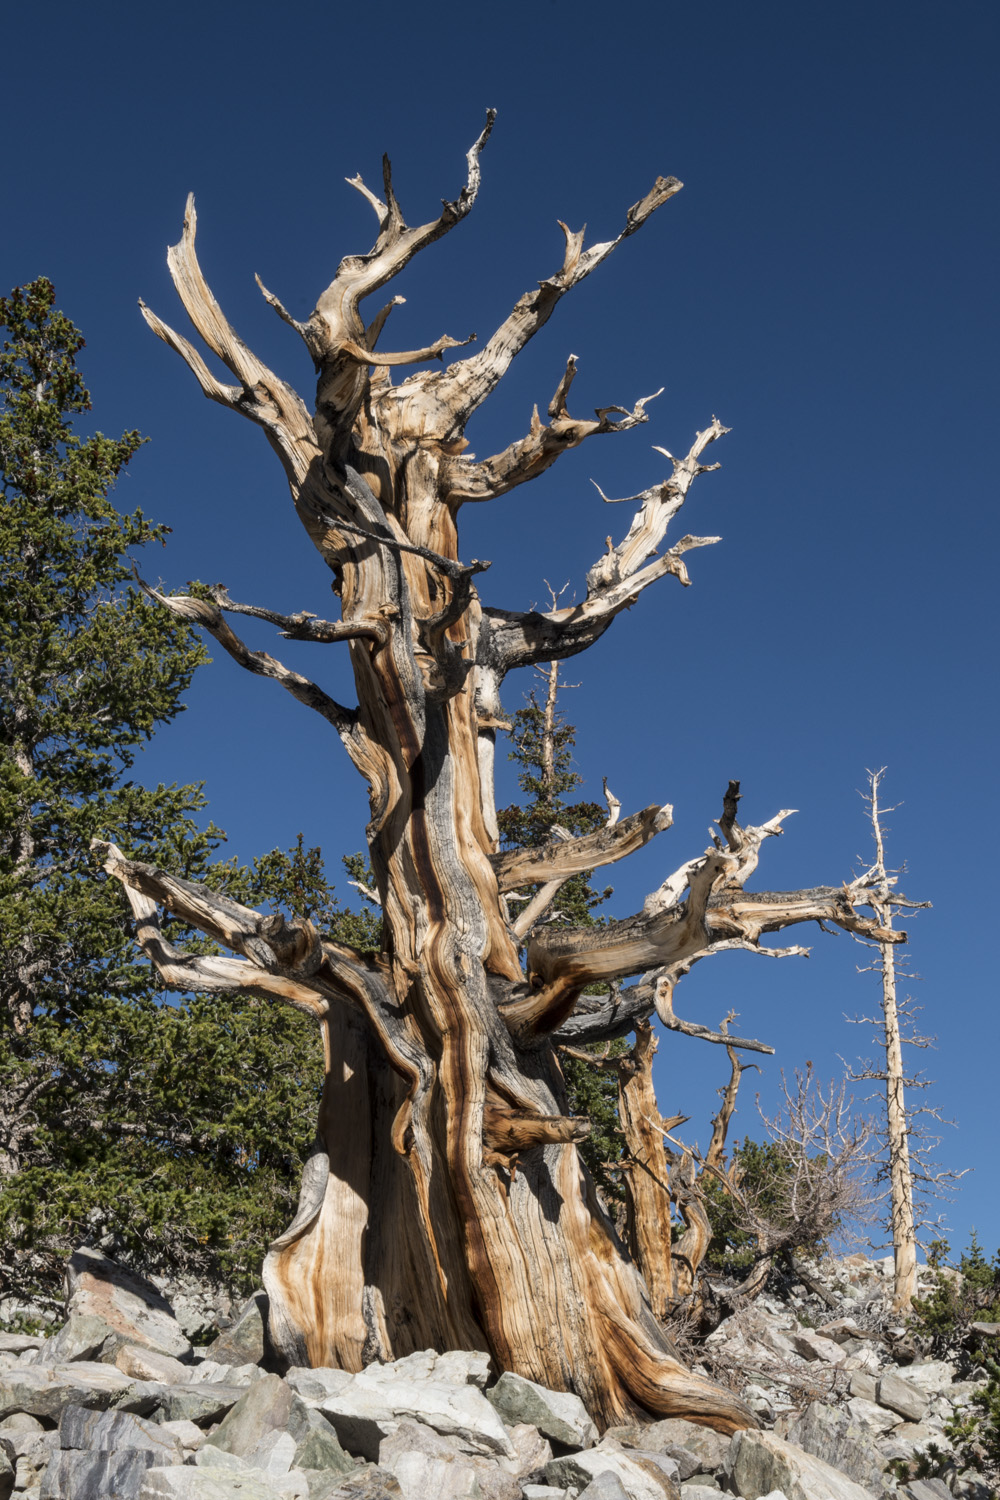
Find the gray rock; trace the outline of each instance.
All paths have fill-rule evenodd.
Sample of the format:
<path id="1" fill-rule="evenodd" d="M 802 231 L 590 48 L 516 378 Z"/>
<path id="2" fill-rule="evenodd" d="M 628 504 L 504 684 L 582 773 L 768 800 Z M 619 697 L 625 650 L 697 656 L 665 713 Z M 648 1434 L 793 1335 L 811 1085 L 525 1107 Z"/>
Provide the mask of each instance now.
<path id="1" fill-rule="evenodd" d="M 134 1379 L 168 1384 L 185 1383 L 191 1379 L 194 1372 L 191 1367 L 182 1363 L 174 1357 L 146 1347 L 122 1343 L 116 1350 L 114 1364 L 123 1373 Z"/>
<path id="2" fill-rule="evenodd" d="M 629 1494 L 618 1475 L 608 1470 L 595 1477 L 580 1494 L 580 1500 L 584 1497 L 588 1500 L 630 1500 Z"/>
<path id="3" fill-rule="evenodd" d="M 512 1460 L 496 1460 L 477 1454 L 469 1454 L 458 1437 L 441 1435 L 420 1423 L 405 1420 L 381 1442 L 379 1450 L 379 1467 L 395 1475 L 406 1500 L 424 1500 L 424 1496 L 449 1497 L 459 1500 L 470 1494 L 485 1500 L 521 1500 L 521 1487 L 516 1475 L 505 1471 L 501 1464 L 517 1467 Z M 551 1450 L 546 1443 L 547 1459 L 551 1457 Z"/>
<path id="4" fill-rule="evenodd" d="M 343 1370 L 320 1367 L 313 1369 L 302 1367 L 292 1367 L 285 1373 L 284 1380 L 300 1396 L 308 1400 L 321 1401 L 330 1396 L 339 1395 L 352 1384 L 355 1376 Z"/>
<path id="5" fill-rule="evenodd" d="M 128 1391 L 132 1383 L 120 1372 L 106 1365 L 81 1362 L 57 1369 L 35 1366 L 19 1366 L 0 1375 L 0 1422 L 13 1413 L 22 1412 L 43 1420 L 57 1422 L 65 1406 L 80 1405 L 95 1409 L 104 1409 L 113 1404 Z"/>
<path id="6" fill-rule="evenodd" d="M 517 1455 L 514 1459 L 502 1459 L 498 1461 L 502 1468 L 519 1478 L 523 1476 L 543 1469 L 553 1456 L 552 1446 L 533 1424 L 518 1423 L 508 1427 L 508 1435 Z"/>
<path id="7" fill-rule="evenodd" d="M 597 1441 L 598 1433 L 581 1399 L 573 1393 L 555 1392 L 511 1372 L 505 1372 L 487 1394 L 487 1399 L 507 1424 L 530 1423 L 546 1436 L 569 1447 L 587 1449 Z"/>
<path id="8" fill-rule="evenodd" d="M 558 1488 L 544 1484 L 524 1483 L 522 1487 L 523 1500 L 567 1500 L 568 1492 L 562 1488 Z"/>
<path id="9" fill-rule="evenodd" d="M 0 1500 L 8 1500 L 13 1491 L 17 1472 L 15 1463 L 4 1449 L 0 1446 Z"/>
<path id="10" fill-rule="evenodd" d="M 342 1478 L 331 1476 L 320 1479 L 314 1487 L 313 1476 L 309 1475 L 309 1500 L 402 1500 L 402 1492 L 395 1476 L 373 1464 L 367 1464 Z"/>
<path id="11" fill-rule="evenodd" d="M 453 1350 L 437 1356 L 431 1378 L 445 1381 L 447 1383 L 476 1385 L 479 1389 L 484 1389 L 490 1376 L 490 1355 L 484 1351 Z"/>
<path id="12" fill-rule="evenodd" d="M 4 1332 L 0 1332 L 0 1352 L 19 1354 L 38 1349 L 46 1342 L 44 1336 L 19 1334 Z"/>
<path id="13" fill-rule="evenodd" d="M 162 1429 L 173 1434 L 185 1450 L 192 1452 L 198 1449 L 205 1440 L 206 1433 L 190 1420 L 181 1419 L 160 1422 Z"/>
<path id="14" fill-rule="evenodd" d="M 268 1301 L 266 1293 L 257 1290 L 244 1305 L 234 1323 L 203 1350 L 205 1357 L 223 1365 L 259 1364 L 265 1357 L 266 1345 L 266 1324 Z"/>
<path id="15" fill-rule="evenodd" d="M 733 1437 L 725 1468 L 729 1487 L 746 1500 L 758 1500 L 779 1489 L 789 1500 L 871 1500 L 870 1493 L 838 1470 L 769 1432 L 750 1429 L 737 1432 Z"/>
<path id="16" fill-rule="evenodd" d="M 790 1333 L 790 1341 L 796 1353 L 809 1361 L 820 1360 L 833 1365 L 842 1363 L 847 1356 L 847 1351 L 833 1340 L 805 1330 Z"/>
<path id="17" fill-rule="evenodd" d="M 911 1481 L 898 1492 L 908 1500 L 952 1500 L 952 1494 L 944 1480 L 936 1478 Z"/>
<path id="18" fill-rule="evenodd" d="M 342 1392 L 323 1401 L 319 1407 L 331 1422 L 344 1449 L 374 1461 L 381 1441 L 404 1418 L 412 1418 L 445 1435 L 456 1434 L 471 1451 L 512 1458 L 517 1455 L 496 1411 L 475 1386 L 453 1386 L 435 1380 L 386 1378 L 384 1372 L 372 1376 L 373 1367 L 356 1376 Z"/>
<path id="19" fill-rule="evenodd" d="M 877 1383 L 876 1398 L 878 1404 L 897 1412 L 908 1421 L 919 1422 L 927 1410 L 929 1402 L 927 1395 L 895 1372 L 887 1372 L 880 1376 Z"/>
<path id="20" fill-rule="evenodd" d="M 877 1441 L 878 1449 L 887 1460 L 904 1459 L 908 1460 L 918 1454 L 925 1451 L 930 1444 L 935 1444 L 945 1450 L 950 1450 L 950 1445 L 940 1426 L 927 1423 L 901 1423 L 894 1428 L 891 1433 Z"/>
<path id="21" fill-rule="evenodd" d="M 846 1402 L 846 1408 L 854 1420 L 881 1434 L 889 1431 L 900 1423 L 898 1414 L 861 1397 L 853 1396 Z"/>
<path id="22" fill-rule="evenodd" d="M 243 1365 L 225 1365 L 212 1360 L 203 1360 L 190 1367 L 183 1378 L 185 1383 L 219 1382 L 247 1387 L 266 1373 L 257 1365 L 248 1363 Z"/>
<path id="23" fill-rule="evenodd" d="M 115 1331 L 104 1318 L 91 1313 L 73 1313 L 63 1327 L 50 1339 L 46 1341 L 45 1355 L 47 1363 L 60 1364 L 76 1361 L 99 1360 L 104 1351 L 113 1351 L 117 1347 L 119 1340 Z"/>
<path id="24" fill-rule="evenodd" d="M 69 1406 L 62 1414 L 59 1426 L 60 1448 L 101 1452 L 111 1452 L 123 1449 L 137 1450 L 148 1449 L 156 1455 L 155 1462 L 164 1466 L 183 1461 L 183 1449 L 177 1438 L 161 1426 L 134 1415 L 118 1411 L 97 1412 L 78 1406 Z"/>
<path id="25" fill-rule="evenodd" d="M 928 1395 L 932 1395 L 947 1391 L 954 1381 L 957 1371 L 956 1366 L 948 1361 L 928 1361 L 921 1364 L 914 1364 L 906 1367 L 905 1378 L 908 1385 L 914 1386 Z"/>
<path id="26" fill-rule="evenodd" d="M 159 1411 L 165 1421 L 188 1420 L 202 1427 L 221 1420 L 246 1393 L 243 1387 L 221 1383 L 207 1383 L 170 1387 L 160 1387 L 155 1402 L 155 1410 Z"/>
<path id="27" fill-rule="evenodd" d="M 330 1423 L 316 1409 L 309 1407 L 278 1375 L 265 1375 L 246 1390 L 199 1452 L 199 1461 L 210 1446 L 247 1459 L 251 1464 L 271 1472 L 286 1472 L 292 1467 L 347 1473 L 355 1467 L 354 1459 L 344 1452 Z"/>
<path id="28" fill-rule="evenodd" d="M 25 1412 L 15 1412 L 7 1416 L 0 1427 L 0 1435 L 8 1436 L 12 1433 L 38 1433 L 45 1430 L 43 1424 L 35 1417 Z"/>
<path id="29" fill-rule="evenodd" d="M 138 1500 L 149 1468 L 156 1462 L 156 1455 L 149 1449 L 122 1449 L 116 1452 L 91 1453 L 69 1450 L 55 1454 L 45 1472 L 40 1487 L 40 1500 Z"/>
<path id="30" fill-rule="evenodd" d="M 717 1486 L 711 1484 L 694 1482 L 681 1485 L 681 1500 L 718 1500 L 721 1493 Z"/>
<path id="31" fill-rule="evenodd" d="M 680 1418 L 669 1418 L 651 1424 L 614 1427 L 607 1430 L 604 1441 L 611 1439 L 618 1441 L 626 1448 L 641 1448 L 648 1451 L 669 1453 L 675 1447 L 682 1448 L 696 1455 L 701 1469 L 706 1472 L 714 1472 L 722 1465 L 730 1445 L 730 1438 L 702 1425 Z"/>
<path id="32" fill-rule="evenodd" d="M 545 1475 L 551 1483 L 565 1487 L 575 1486 L 582 1491 L 602 1474 L 609 1473 L 619 1480 L 629 1500 L 679 1500 L 680 1494 L 676 1465 L 662 1455 L 635 1450 L 630 1451 L 597 1447 L 555 1459 L 546 1466 Z"/>
<path id="33" fill-rule="evenodd" d="M 886 1462 L 878 1448 L 871 1430 L 852 1419 L 851 1415 L 819 1402 L 813 1402 L 791 1425 L 787 1434 L 787 1440 L 835 1468 L 875 1495 L 879 1495 L 887 1488 L 884 1477 Z"/>
<path id="34" fill-rule="evenodd" d="M 280 1492 L 269 1482 L 261 1481 L 248 1472 L 243 1474 L 218 1470 L 209 1471 L 192 1467 L 163 1469 L 155 1468 L 148 1471 L 137 1500 L 281 1500 Z"/>
<path id="35" fill-rule="evenodd" d="M 878 1381 L 874 1375 L 857 1369 L 851 1375 L 849 1390 L 852 1396 L 859 1397 L 872 1403 L 876 1403 Z"/>
<path id="36" fill-rule="evenodd" d="M 151 1282 L 87 1247 L 80 1247 L 69 1259 L 66 1275 L 68 1300 L 67 1307 L 70 1317 L 87 1315 L 102 1319 L 121 1342 L 142 1345 L 179 1358 L 191 1355 L 191 1344 L 177 1323 L 169 1304 Z"/>

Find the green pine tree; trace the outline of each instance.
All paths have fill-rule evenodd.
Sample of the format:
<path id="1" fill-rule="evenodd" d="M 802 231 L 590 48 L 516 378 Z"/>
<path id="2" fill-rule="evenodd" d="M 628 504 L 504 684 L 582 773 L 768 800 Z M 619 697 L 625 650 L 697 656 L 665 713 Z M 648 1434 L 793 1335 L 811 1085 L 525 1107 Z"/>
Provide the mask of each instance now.
<path id="1" fill-rule="evenodd" d="M 377 922 L 340 911 L 317 850 L 274 851 L 247 869 L 214 861 L 221 833 L 196 821 L 206 802 L 199 786 L 144 787 L 130 777 L 141 745 L 182 709 L 182 696 L 205 653 L 194 633 L 130 588 L 129 549 L 164 539 L 166 528 L 115 509 L 108 494 L 140 445 L 139 434 L 79 436 L 73 425 L 91 406 L 76 360 L 85 341 L 55 305 L 52 284 L 42 278 L 0 300 L 0 471 L 0 996 L 0 1295 L 57 1295 L 65 1256 L 84 1237 L 144 1265 L 192 1269 L 240 1288 L 257 1281 L 264 1246 L 292 1217 L 302 1160 L 312 1139 L 323 1064 L 313 1026 L 288 1008 L 218 995 L 165 1000 L 158 979 L 139 958 L 119 885 L 95 875 L 90 839 L 109 838 L 135 857 L 220 886 L 255 903 L 283 904 L 362 946 L 378 946 Z"/>
<path id="2" fill-rule="evenodd" d="M 607 821 L 607 809 L 592 801 L 566 802 L 565 797 L 584 781 L 574 767 L 575 730 L 558 710 L 558 662 L 539 670 L 547 681 L 544 701 L 540 703 L 533 691 L 513 717 L 510 758 L 519 765 L 518 783 L 531 800 L 524 805 L 514 804 L 498 812 L 498 823 L 505 848 L 540 846 L 550 840 L 556 827 L 578 837 L 596 830 Z M 622 1139 L 618 1131 L 618 1087 L 616 1074 L 564 1055 L 561 1060 L 572 1114 L 589 1116 L 593 1129 L 579 1149 L 607 1202 L 623 1201 L 623 1182 L 612 1164 L 622 1156 Z M 560 888 L 555 903 L 557 919 L 575 927 L 596 923 L 595 909 L 614 893 L 610 885 L 599 892 L 590 885 L 590 871 L 569 878 Z M 614 1056 L 628 1051 L 628 1044 L 621 1039 L 604 1048 L 587 1049 Z M 530 900 L 539 886 L 526 884 L 519 894 Z"/>

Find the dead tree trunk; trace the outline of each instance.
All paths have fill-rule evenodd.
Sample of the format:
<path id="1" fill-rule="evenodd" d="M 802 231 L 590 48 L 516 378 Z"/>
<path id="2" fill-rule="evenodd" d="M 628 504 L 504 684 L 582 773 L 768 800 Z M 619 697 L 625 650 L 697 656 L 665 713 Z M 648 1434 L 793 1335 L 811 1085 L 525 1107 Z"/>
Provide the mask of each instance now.
<path id="1" fill-rule="evenodd" d="M 463 503 L 491 501 L 546 469 L 584 439 L 646 422 L 645 402 L 574 419 L 566 407 L 575 366 L 571 357 L 547 412 L 505 450 L 479 462 L 466 454 L 465 425 L 562 298 L 681 188 L 674 178 L 658 179 L 612 240 L 584 249 L 583 234 L 566 231 L 562 265 L 525 294 L 480 352 L 391 381 L 396 368 L 430 364 L 459 342 L 445 335 L 420 350 L 386 353 L 376 349 L 394 299 L 366 322 L 360 305 L 469 213 L 493 116 L 468 155 L 467 184 L 434 221 L 407 228 L 385 162 L 383 198 L 353 178 L 376 214 L 379 234 L 369 254 L 347 256 L 307 322 L 297 323 L 269 291 L 263 296 L 303 338 L 319 372 L 315 410 L 250 351 L 228 323 L 197 265 L 193 200 L 168 261 L 176 288 L 198 335 L 231 372 L 232 384 L 215 378 L 193 345 L 144 308 L 150 327 L 185 360 L 207 397 L 259 424 L 283 466 L 297 515 L 330 569 L 342 614 L 336 622 L 234 603 L 222 589 L 214 600 L 162 597 L 164 607 L 201 624 L 247 670 L 274 680 L 333 727 L 369 788 L 369 851 L 384 915 L 384 950 L 374 960 L 331 942 L 301 919 L 268 918 L 105 848 L 106 869 L 123 883 L 136 916 L 140 941 L 169 986 L 249 991 L 304 1008 L 320 1022 L 328 1066 L 316 1140 L 294 1222 L 271 1248 L 264 1268 L 278 1349 L 293 1362 L 357 1368 L 428 1346 L 488 1348 L 498 1366 L 579 1395 L 604 1425 L 637 1412 L 690 1417 L 729 1432 L 755 1420 L 738 1397 L 684 1368 L 658 1328 L 641 1278 L 600 1205 L 574 1148 L 587 1123 L 567 1117 L 553 1038 L 587 984 L 681 961 L 721 941 L 757 945 L 762 934 L 814 918 L 900 942 L 853 908 L 869 899 L 863 885 L 750 895 L 742 889 L 769 824 L 687 863 L 630 919 L 583 931 L 534 931 L 523 960 L 500 897 L 522 879 L 542 883 L 617 860 L 670 824 L 669 809 L 651 808 L 592 834 L 517 855 L 497 853 L 492 764 L 502 679 L 515 668 L 569 657 L 595 642 L 648 585 L 669 573 L 688 583 L 682 554 L 716 539 L 688 536 L 657 552 L 722 426 L 714 418 L 664 480 L 637 496 L 629 533 L 593 565 L 582 602 L 539 614 L 484 607 L 473 581 L 486 564 L 460 562 L 457 517 Z M 255 613 L 297 640 L 347 643 L 359 702 L 349 709 L 266 653 L 248 651 L 226 617 Z M 237 955 L 205 958 L 170 946 L 158 926 L 161 905 Z"/>

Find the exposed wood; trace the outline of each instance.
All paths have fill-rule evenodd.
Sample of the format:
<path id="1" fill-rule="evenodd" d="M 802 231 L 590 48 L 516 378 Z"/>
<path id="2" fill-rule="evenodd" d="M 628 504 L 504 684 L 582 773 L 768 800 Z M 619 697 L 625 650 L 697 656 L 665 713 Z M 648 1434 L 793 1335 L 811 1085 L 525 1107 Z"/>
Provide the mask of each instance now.
<path id="1" fill-rule="evenodd" d="M 476 201 L 493 111 L 467 155 L 465 185 L 435 218 L 408 228 L 385 159 L 380 193 L 351 178 L 378 220 L 372 249 L 344 257 L 308 319 L 300 322 L 262 285 L 264 298 L 305 343 L 319 371 L 313 407 L 251 352 L 224 316 L 198 265 L 193 199 L 167 263 L 195 331 L 232 377 L 218 380 L 194 345 L 145 308 L 152 330 L 184 360 L 207 397 L 259 425 L 282 463 L 296 515 L 331 574 L 340 621 L 234 603 L 220 586 L 209 600 L 148 590 L 167 609 L 204 627 L 247 672 L 271 678 L 335 729 L 369 792 L 368 848 L 384 925 L 383 952 L 373 960 L 336 945 L 297 918 L 266 917 L 104 847 L 107 871 L 123 884 L 143 947 L 168 987 L 242 990 L 296 1005 L 318 1018 L 327 1066 L 316 1137 L 294 1223 L 271 1247 L 264 1268 L 276 1347 L 289 1361 L 354 1369 L 424 1348 L 488 1348 L 497 1367 L 579 1395 L 602 1426 L 643 1415 L 688 1417 L 729 1433 L 756 1420 L 735 1394 L 686 1369 L 651 1314 L 677 1293 L 653 1269 L 649 1288 L 621 1246 L 575 1151 L 588 1123 L 571 1117 L 553 1041 L 618 1035 L 652 1012 L 663 970 L 736 946 L 762 952 L 760 936 L 805 920 L 829 921 L 889 943 L 904 936 L 855 913 L 872 895 L 866 884 L 786 893 L 746 893 L 742 887 L 781 816 L 755 830 L 724 824 L 727 845 L 687 860 L 631 919 L 584 931 L 557 931 L 542 920 L 564 879 L 623 857 L 670 824 L 668 806 L 623 818 L 609 793 L 609 824 L 594 834 L 500 856 L 492 769 L 504 676 L 519 666 L 557 663 L 591 645 L 662 576 L 689 583 L 684 555 L 717 537 L 666 537 L 724 426 L 714 418 L 679 460 L 664 450 L 670 475 L 632 498 L 632 524 L 590 569 L 582 602 L 526 612 L 483 606 L 475 581 L 488 565 L 461 562 L 457 522 L 463 500 L 491 500 L 540 473 L 582 440 L 646 423 L 649 397 L 581 419 L 569 412 L 573 356 L 548 407 L 549 420 L 483 463 L 466 454 L 465 424 L 561 300 L 681 188 L 663 177 L 628 211 L 618 236 L 589 246 L 566 226 L 560 268 L 524 294 L 494 334 L 461 359 L 448 335 L 406 352 L 375 350 L 398 298 L 383 292 L 410 261 L 461 222 Z M 292 639 L 346 646 L 358 707 L 340 705 L 321 686 L 244 644 L 225 618 L 236 613 L 268 621 Z M 163 938 L 159 906 L 229 949 L 232 957 L 188 951 Z M 580 996 L 588 982 L 653 971 L 622 996 Z M 523 883 L 541 888 L 512 924 L 503 894 Z M 698 1213 L 681 1164 L 676 1205 L 692 1233 Z M 716 1043 L 736 1040 L 673 1017 L 673 1028 Z M 378 311 L 363 314 L 364 299 L 378 292 Z"/>

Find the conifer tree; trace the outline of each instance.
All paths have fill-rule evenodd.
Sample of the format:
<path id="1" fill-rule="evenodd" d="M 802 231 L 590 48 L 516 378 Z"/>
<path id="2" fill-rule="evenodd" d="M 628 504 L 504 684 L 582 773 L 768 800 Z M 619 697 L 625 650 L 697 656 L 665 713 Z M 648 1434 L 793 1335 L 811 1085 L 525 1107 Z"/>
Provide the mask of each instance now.
<path id="1" fill-rule="evenodd" d="M 53 285 L 42 277 L 0 301 L 4 340 L 0 362 L 0 902 L 0 1294 L 56 1296 L 66 1253 L 86 1237 L 146 1263 L 160 1256 L 240 1284 L 259 1274 L 259 1246 L 286 1221 L 312 1134 L 322 1068 L 304 1019 L 253 1000 L 197 995 L 166 1005 L 156 977 L 139 954 L 115 882 L 95 879 L 90 840 L 108 833 L 138 856 L 170 863 L 190 877 L 220 882 L 258 902 L 288 901 L 332 930 L 341 916 L 316 850 L 274 851 L 248 869 L 212 863 L 220 832 L 195 821 L 206 802 L 199 786 L 144 787 L 131 776 L 142 743 L 182 709 L 182 695 L 206 654 L 193 632 L 130 588 L 129 549 L 164 539 L 167 528 L 116 510 L 108 494 L 143 441 L 138 434 L 79 436 L 74 424 L 91 406 L 76 360 L 85 341 L 56 305 Z M 356 921 L 345 935 L 362 946 L 378 939 Z"/>

